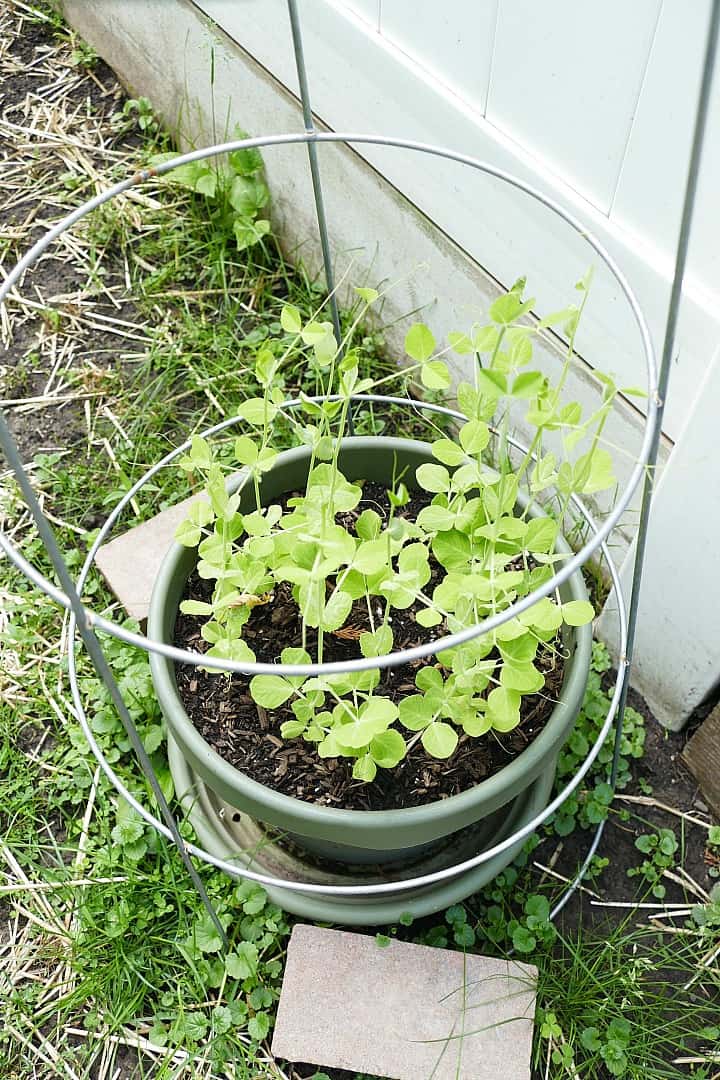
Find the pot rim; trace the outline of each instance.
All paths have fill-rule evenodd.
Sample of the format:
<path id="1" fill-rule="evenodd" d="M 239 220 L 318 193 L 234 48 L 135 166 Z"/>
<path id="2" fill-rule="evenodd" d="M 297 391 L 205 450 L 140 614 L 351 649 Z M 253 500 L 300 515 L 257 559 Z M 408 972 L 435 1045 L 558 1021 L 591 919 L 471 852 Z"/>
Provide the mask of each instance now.
<path id="1" fill-rule="evenodd" d="M 592 624 L 573 628 L 576 648 L 566 662 L 559 700 L 540 733 L 529 746 L 494 774 L 462 792 L 417 806 L 382 810 L 360 810 L 324 806 L 281 793 L 255 780 L 225 760 L 199 733 L 188 716 L 175 682 L 173 662 L 159 653 L 150 652 L 150 662 L 154 684 L 168 723 L 183 753 L 201 761 L 221 786 L 241 792 L 243 798 L 267 809 L 267 821 L 300 822 L 309 827 L 334 826 L 373 830 L 425 824 L 429 817 L 461 816 L 477 803 L 493 802 L 503 806 L 502 791 L 511 789 L 525 776 L 540 769 L 546 756 L 567 736 L 584 693 L 592 645 Z M 169 593 L 173 591 L 182 565 L 194 551 L 174 542 L 163 561 L 152 592 L 147 628 L 148 636 L 163 640 Z M 409 451 L 433 461 L 429 443 L 380 435 L 376 437 L 345 437 L 343 448 L 369 453 Z M 299 447 L 280 453 L 270 473 L 310 456 L 309 447 Z M 587 591 L 579 569 L 565 583 L 574 599 L 587 600 Z M 563 536 L 559 535 L 556 548 L 565 554 L 572 551 Z M 233 490 L 240 484 L 244 474 L 238 473 L 228 481 Z M 518 501 L 532 501 L 521 494 Z M 187 580 L 187 573 L 183 572 L 183 586 Z"/>

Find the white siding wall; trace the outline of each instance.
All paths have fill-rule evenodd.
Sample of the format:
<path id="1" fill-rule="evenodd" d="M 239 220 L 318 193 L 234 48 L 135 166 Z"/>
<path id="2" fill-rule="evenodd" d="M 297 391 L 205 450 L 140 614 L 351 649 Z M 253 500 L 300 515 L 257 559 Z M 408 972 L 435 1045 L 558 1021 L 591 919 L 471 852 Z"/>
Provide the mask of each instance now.
<path id="1" fill-rule="evenodd" d="M 313 105 L 318 116 L 335 130 L 398 134 L 459 149 L 523 176 L 576 212 L 610 249 L 634 284 L 659 346 L 664 321 L 710 0 L 694 0 L 691 19 L 682 0 L 606 0 L 601 6 L 562 0 L 541 4 L 527 0 L 447 0 L 441 5 L 398 0 L 300 0 Z M 459 166 L 366 146 L 358 151 L 506 286 L 525 272 L 542 311 L 563 306 L 592 258 L 586 245 L 528 200 Z M 702 225 L 693 236 L 680 336 L 681 373 L 674 379 L 665 419 L 665 434 L 676 440 L 689 416 L 720 331 L 720 217 L 712 208 L 720 174 L 720 89 L 718 85 L 710 125 L 712 136 L 698 204 Z M 199 6 L 288 87 L 297 89 L 284 0 L 198 0 Z M 633 385 L 643 382 L 643 367 L 633 323 L 609 275 L 600 272 L 578 341 L 585 359 Z"/>

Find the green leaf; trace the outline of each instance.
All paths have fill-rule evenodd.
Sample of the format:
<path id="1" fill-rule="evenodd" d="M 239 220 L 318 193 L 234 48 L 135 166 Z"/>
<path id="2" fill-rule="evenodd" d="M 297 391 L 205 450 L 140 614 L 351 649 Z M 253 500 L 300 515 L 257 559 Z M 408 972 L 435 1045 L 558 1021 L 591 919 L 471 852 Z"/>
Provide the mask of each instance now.
<path id="1" fill-rule="evenodd" d="M 466 453 L 475 455 L 480 453 L 487 447 L 490 437 L 490 431 L 488 425 L 480 420 L 471 420 L 461 427 L 459 434 L 461 445 Z"/>
<path id="2" fill-rule="evenodd" d="M 242 901 L 242 908 L 244 913 L 248 915 L 258 914 L 265 907 L 267 900 L 267 894 L 263 888 L 258 883 L 247 881 L 238 886 L 235 892 L 238 901 Z"/>
<path id="3" fill-rule="evenodd" d="M 216 927 L 208 915 L 203 915 L 195 926 L 193 933 L 194 942 L 197 948 L 203 953 L 216 953 L 221 951 L 223 947 L 223 942 Z"/>
<path id="4" fill-rule="evenodd" d="M 179 524 L 176 529 L 174 535 L 175 540 L 182 545 L 189 548 L 196 547 L 202 538 L 202 532 L 200 528 L 187 519 Z"/>
<path id="5" fill-rule="evenodd" d="M 263 180 L 256 176 L 244 176 L 236 175 L 233 179 L 230 189 L 229 200 L 232 207 L 243 217 L 252 221 L 263 207 L 269 202 L 269 191 Z"/>
<path id="6" fill-rule="evenodd" d="M 398 715 L 398 709 L 394 702 L 387 698 L 381 697 L 371 697 L 360 710 L 360 720 L 365 723 L 372 723 L 377 727 L 378 733 L 385 727 L 396 719 Z"/>
<path id="7" fill-rule="evenodd" d="M 374 303 L 378 298 L 380 294 L 376 289 L 365 287 L 355 287 L 354 291 L 368 304 Z"/>
<path id="8" fill-rule="evenodd" d="M 352 560 L 352 566 L 361 573 L 365 575 L 372 575 L 386 568 L 389 560 L 388 543 L 386 539 L 367 540 L 359 545 Z"/>
<path id="9" fill-rule="evenodd" d="M 504 374 L 486 369 L 480 368 L 477 372 L 478 391 L 484 396 L 493 400 L 497 399 L 507 392 L 507 384 Z"/>
<path id="10" fill-rule="evenodd" d="M 531 399 L 541 392 L 545 384 L 545 377 L 539 372 L 524 372 L 517 377 L 513 384 L 511 392 L 513 397 L 521 399 Z"/>
<path id="11" fill-rule="evenodd" d="M 462 447 L 448 439 L 442 439 L 433 443 L 431 447 L 433 455 L 435 458 L 447 466 L 454 467 L 462 463 L 465 459 L 465 453 Z"/>
<path id="12" fill-rule="evenodd" d="M 278 456 L 278 452 L 266 446 L 265 448 L 260 451 L 257 461 L 255 463 L 255 468 L 262 473 L 268 471 L 273 467 Z"/>
<path id="13" fill-rule="evenodd" d="M 564 619 L 561 609 L 546 596 L 516 617 L 523 626 L 532 626 L 544 633 L 548 633 L 558 629 Z"/>
<path id="14" fill-rule="evenodd" d="M 195 161 L 177 167 L 169 174 L 169 178 L 172 182 L 211 197 L 215 195 L 217 184 L 217 174 L 215 169 L 205 161 Z"/>
<path id="15" fill-rule="evenodd" d="M 513 617 L 498 627 L 495 632 L 495 636 L 499 642 L 504 643 L 523 636 L 526 632 L 526 628 L 519 618 Z"/>
<path id="16" fill-rule="evenodd" d="M 285 305 L 281 311 L 280 321 L 283 329 L 288 333 L 295 334 L 299 334 L 302 327 L 302 322 L 299 310 L 294 305 Z"/>
<path id="17" fill-rule="evenodd" d="M 434 721 L 425 728 L 421 737 L 422 744 L 427 752 L 433 757 L 443 759 L 450 757 L 457 746 L 458 738 L 456 730 L 450 725 L 441 721 Z"/>
<path id="18" fill-rule="evenodd" d="M 359 640 L 362 655 L 366 657 L 375 657 L 387 655 L 392 651 L 393 643 L 393 635 L 390 626 L 385 625 L 379 627 L 376 631 L 362 633 Z"/>
<path id="19" fill-rule="evenodd" d="M 238 462 L 243 465 L 252 465 L 257 461 L 259 452 L 256 444 L 252 439 L 247 436 L 240 436 L 235 439 L 234 448 L 234 455 Z"/>
<path id="20" fill-rule="evenodd" d="M 322 342 L 329 332 L 332 332 L 332 325 L 327 322 L 319 323 L 315 321 L 311 321 L 305 325 L 301 334 L 303 342 L 307 345 L 315 346 Z"/>
<path id="21" fill-rule="evenodd" d="M 228 156 L 228 163 L 230 167 L 235 173 L 243 175 L 251 175 L 262 170 L 263 165 L 262 156 L 257 148 L 246 148 L 231 152 Z M 248 134 L 237 126 L 232 134 L 235 139 L 243 139 L 248 137 Z"/>
<path id="22" fill-rule="evenodd" d="M 267 402 L 262 398 L 251 398 L 241 403 L 238 409 L 238 416 L 255 426 L 261 426 L 265 423 L 266 409 L 268 423 L 272 421 L 278 412 L 278 407 L 271 402 Z"/>
<path id="23" fill-rule="evenodd" d="M 396 508 L 402 507 L 408 503 L 410 498 L 407 486 L 401 482 L 396 486 L 395 491 L 388 489 L 386 493 L 391 505 Z M 395 524 L 397 523 L 397 519 L 395 519 Z"/>
<path id="24" fill-rule="evenodd" d="M 545 684 L 545 677 L 536 669 L 532 663 L 521 664 L 511 664 L 505 663 L 501 669 L 500 678 L 501 685 L 524 694 L 537 693 Z"/>
<path id="25" fill-rule="evenodd" d="M 611 1040 L 600 1048 L 600 1054 L 603 1059 L 608 1070 L 612 1075 L 620 1077 L 626 1074 L 628 1064 L 628 1060 L 623 1048 L 615 1040 Z"/>
<path id="26" fill-rule="evenodd" d="M 346 620 L 352 607 L 353 601 L 352 596 L 337 588 L 325 605 L 322 615 L 321 625 L 324 630 L 331 632 L 340 628 Z"/>
<path id="27" fill-rule="evenodd" d="M 206 492 L 213 510 L 216 516 L 229 523 L 236 513 L 240 498 L 238 492 L 232 495 L 228 493 L 222 473 L 218 466 L 212 466 L 206 485 Z"/>
<path id="28" fill-rule="evenodd" d="M 383 768 L 393 768 L 406 756 L 406 743 L 399 731 L 390 729 L 372 738 L 370 743 L 369 752 L 377 765 Z"/>
<path id="29" fill-rule="evenodd" d="M 461 569 L 467 566 L 471 552 L 471 542 L 467 535 L 456 530 L 452 529 L 448 531 L 439 532 L 432 541 L 432 550 L 435 557 L 446 570 Z"/>
<path id="30" fill-rule="evenodd" d="M 444 683 L 442 674 L 435 666 L 425 666 L 420 669 L 417 674 L 415 680 L 416 686 L 423 691 L 443 691 Z"/>
<path id="31" fill-rule="evenodd" d="M 500 651 L 504 660 L 511 664 L 516 666 L 534 660 L 537 650 L 538 642 L 532 633 L 528 632 L 522 636 L 508 641 L 504 641 L 500 643 Z"/>
<path id="32" fill-rule="evenodd" d="M 211 172 L 207 172 L 198 177 L 195 188 L 198 193 L 211 197 L 215 195 L 217 187 L 217 176 Z"/>
<path id="33" fill-rule="evenodd" d="M 573 482 L 583 494 L 591 494 L 611 488 L 617 483 L 614 475 L 612 458 L 609 452 L 601 448 L 596 448 L 595 450 L 584 455 L 576 462 L 573 471 Z"/>
<path id="34" fill-rule="evenodd" d="M 589 1051 L 595 1052 L 601 1047 L 601 1041 L 599 1037 L 599 1028 L 592 1026 L 583 1029 L 580 1034 L 580 1041 L 582 1046 Z"/>
<path id="35" fill-rule="evenodd" d="M 377 767 L 371 755 L 367 753 L 356 760 L 353 767 L 352 774 L 354 779 L 365 782 L 371 782 L 375 779 L 377 772 Z"/>
<path id="36" fill-rule="evenodd" d="M 208 616 L 213 614 L 213 608 L 212 604 L 195 600 L 183 600 L 180 605 L 180 610 L 183 614 Z"/>
<path id="37" fill-rule="evenodd" d="M 263 236 L 267 235 L 270 231 L 270 222 L 262 218 L 254 221 L 237 216 L 233 223 L 233 232 L 235 237 L 237 249 L 243 251 L 259 242 Z"/>
<path id="38" fill-rule="evenodd" d="M 235 979 L 243 980 L 253 977 L 257 972 L 259 955 L 257 947 L 249 941 L 242 941 L 225 957 L 225 969 L 228 976 Z"/>
<path id="39" fill-rule="evenodd" d="M 595 612 L 592 604 L 588 601 L 573 600 L 563 604 L 561 609 L 563 619 L 567 625 L 574 626 L 582 626 L 592 621 L 594 617 Z"/>
<path id="40" fill-rule="evenodd" d="M 434 354 L 436 343 L 433 334 L 425 324 L 419 323 L 412 326 L 406 335 L 404 345 L 407 356 L 419 363 L 424 363 Z"/>
<path id="41" fill-rule="evenodd" d="M 263 708 L 270 709 L 276 709 L 285 703 L 293 694 L 293 687 L 286 679 L 280 676 L 268 675 L 256 675 L 250 681 L 250 691 L 254 701 Z"/>
<path id="42" fill-rule="evenodd" d="M 435 712 L 431 702 L 421 695 L 412 695 L 401 699 L 399 706 L 399 719 L 403 726 L 412 731 L 421 730 L 432 722 Z"/>
<path id="43" fill-rule="evenodd" d="M 487 733 L 492 727 L 492 720 L 486 713 L 478 712 L 479 713 L 468 715 L 463 717 L 462 724 L 463 729 L 466 734 L 472 737 L 478 737 Z"/>
<path id="44" fill-rule="evenodd" d="M 467 912 L 462 904 L 453 904 L 445 910 L 445 921 L 450 925 L 456 927 L 467 923 Z"/>
<path id="45" fill-rule="evenodd" d="M 416 477 L 418 482 L 424 490 L 435 493 L 444 492 L 450 489 L 450 476 L 447 469 L 443 466 L 430 463 L 424 463 L 416 468 Z"/>
<path id="46" fill-rule="evenodd" d="M 419 526 L 428 532 L 441 531 L 453 528 L 457 516 L 445 506 L 433 505 L 422 508 L 416 519 Z"/>
<path id="47" fill-rule="evenodd" d="M 259 1012 L 252 1017 L 248 1023 L 248 1033 L 253 1040 L 259 1042 L 266 1038 L 270 1029 L 270 1018 L 267 1013 Z"/>
<path id="48" fill-rule="evenodd" d="M 361 708 L 356 720 L 336 726 L 333 733 L 341 746 L 357 749 L 361 749 L 369 745 L 374 737 L 384 732 L 397 717 L 398 713 L 397 706 L 387 698 L 372 698 Z M 342 708 L 338 706 L 337 712 Z"/>
<path id="49" fill-rule="evenodd" d="M 492 352 L 495 348 L 498 342 L 499 332 L 496 326 L 490 325 L 482 327 L 474 327 L 471 336 L 474 350 L 479 353 L 485 353 Z"/>
<path id="50" fill-rule="evenodd" d="M 359 538 L 367 541 L 377 539 L 381 531 L 382 523 L 380 516 L 377 512 L 371 509 L 365 509 L 359 516 L 355 524 L 355 531 Z"/>
<path id="51" fill-rule="evenodd" d="M 527 551 L 547 553 L 553 549 L 556 541 L 558 530 L 557 523 L 546 517 L 534 518 L 529 521 L 526 534 L 523 543 Z"/>
<path id="52" fill-rule="evenodd" d="M 291 739 L 299 737 L 305 732 L 307 725 L 305 722 L 298 720 L 289 720 L 282 723 L 280 727 L 280 734 L 283 739 Z"/>
<path id="53" fill-rule="evenodd" d="M 206 1019 L 201 1013 L 187 1013 L 182 1018 L 180 1029 L 183 1037 L 193 1042 L 199 1043 L 204 1039 L 207 1033 L 208 1024 Z"/>
<path id="54" fill-rule="evenodd" d="M 261 384 L 266 387 L 270 386 L 278 366 L 278 360 L 270 349 L 264 348 L 259 351 L 255 360 L 255 373 L 256 377 Z"/>
<path id="55" fill-rule="evenodd" d="M 578 313 L 578 308 L 574 304 L 562 309 L 551 313 L 541 319 L 538 324 L 538 328 L 545 328 L 567 322 L 568 319 L 575 317 Z"/>
<path id="56" fill-rule="evenodd" d="M 476 938 L 475 932 L 471 926 L 465 922 L 455 927 L 453 935 L 455 943 L 461 948 L 470 948 L 475 944 Z"/>
<path id="57" fill-rule="evenodd" d="M 443 390 L 448 388 L 451 383 L 451 377 L 446 364 L 440 360 L 433 360 L 423 364 L 420 374 L 422 384 L 427 388 L 433 390 Z"/>
<path id="58" fill-rule="evenodd" d="M 127 817 L 120 817 L 118 822 L 112 830 L 111 835 L 113 842 L 121 846 L 130 845 L 141 838 L 144 833 L 144 823 L 139 817 L 135 816 L 135 810 L 132 811 L 133 816 Z"/>
<path id="59" fill-rule="evenodd" d="M 428 628 L 437 625 L 442 622 L 443 616 L 438 612 L 431 608 L 422 608 L 415 616 L 416 621 L 421 627 Z"/>
<path id="60" fill-rule="evenodd" d="M 209 445 L 205 439 L 200 436 L 196 435 L 191 438 L 191 448 L 188 455 L 193 464 L 200 468 L 208 468 L 212 463 L 212 453 Z"/>
<path id="61" fill-rule="evenodd" d="M 517 927 L 513 933 L 512 938 L 513 945 L 516 950 L 521 953 L 528 953 L 532 952 L 536 945 L 536 937 L 523 925 Z"/>
<path id="62" fill-rule="evenodd" d="M 424 544 L 418 542 L 407 545 L 400 553 L 398 560 L 399 568 L 402 575 L 412 576 L 420 587 L 428 582 L 430 575 L 428 564 L 428 551 Z"/>
<path id="63" fill-rule="evenodd" d="M 532 472 L 530 480 L 530 489 L 535 494 L 545 489 L 550 486 L 557 480 L 556 470 L 557 460 L 554 454 L 549 453 L 538 460 Z"/>
<path id="64" fill-rule="evenodd" d="M 493 322 L 503 325 L 509 325 L 531 309 L 536 300 L 532 299 L 523 303 L 521 297 L 517 292 L 512 291 L 498 298 L 490 307 L 489 314 Z"/>
<path id="65" fill-rule="evenodd" d="M 450 332 L 448 335 L 448 341 L 453 351 L 460 355 L 465 355 L 473 352 L 473 343 L 466 334 L 457 332 Z"/>
<path id="66" fill-rule="evenodd" d="M 231 1010 L 226 1006 L 215 1006 L 212 1010 L 212 1025 L 214 1033 L 220 1035 L 225 1034 L 230 1031 L 233 1025 L 233 1016 Z"/>
<path id="67" fill-rule="evenodd" d="M 671 829 L 660 829 L 660 837 L 659 848 L 662 853 L 669 856 L 673 855 L 678 849 L 678 842 Z"/>
<path id="68" fill-rule="evenodd" d="M 487 715 L 491 719 L 493 728 L 501 732 L 506 732 L 515 728 L 520 721 L 520 705 L 521 695 L 515 690 L 500 685 L 491 691 L 487 699 Z"/>
<path id="69" fill-rule="evenodd" d="M 531 328 L 521 326 L 511 328 L 506 331 L 504 341 L 507 346 L 507 359 L 511 367 L 516 369 L 529 363 L 532 358 Z"/>

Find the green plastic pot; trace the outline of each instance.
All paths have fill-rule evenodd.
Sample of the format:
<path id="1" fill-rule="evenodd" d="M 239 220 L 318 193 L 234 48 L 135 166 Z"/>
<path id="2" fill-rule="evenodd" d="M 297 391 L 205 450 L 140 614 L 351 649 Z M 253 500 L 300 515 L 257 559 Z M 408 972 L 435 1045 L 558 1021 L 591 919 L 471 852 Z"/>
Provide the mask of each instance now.
<path id="1" fill-rule="evenodd" d="M 537 805 L 538 789 L 547 797 L 554 777 L 558 753 L 574 726 L 586 686 L 591 654 L 591 627 L 574 628 L 566 641 L 569 652 L 559 701 L 540 735 L 502 770 L 463 793 L 417 807 L 383 811 L 357 811 L 315 805 L 275 791 L 255 781 L 224 760 L 200 735 L 187 715 L 176 686 L 173 662 L 153 652 L 150 657 L 153 679 L 174 746 L 176 789 L 185 792 L 188 783 L 204 785 L 223 803 L 290 837 L 314 856 L 357 868 L 359 864 L 417 866 L 437 861 L 439 848 L 453 849 L 455 861 L 493 845 L 503 836 L 510 817 L 517 825 L 529 820 L 528 809 Z M 433 459 L 428 443 L 383 437 L 343 439 L 338 467 L 349 480 L 366 479 L 389 485 L 400 474 L 410 488 L 415 485 L 416 466 Z M 180 600 L 197 559 L 196 551 L 174 543 L 165 558 L 153 590 L 148 621 L 149 638 L 171 643 Z M 271 471 L 262 478 L 261 493 L 264 504 L 305 486 L 310 458 L 309 450 L 303 447 L 281 453 Z M 583 579 L 579 570 L 561 589 L 562 600 L 588 599 Z M 254 509 L 254 493 L 248 486 L 241 496 L 240 513 Z M 514 847 L 493 862 L 493 874 L 513 859 Z M 227 845 L 218 841 L 211 853 L 226 857 Z M 571 550 L 561 538 L 557 544 L 560 553 Z M 234 490 L 241 483 L 241 475 L 230 481 Z M 527 500 L 521 496 L 517 504 L 524 510 Z M 206 839 L 212 841 L 209 831 L 203 827 Z M 179 771 L 178 760 L 187 764 Z"/>

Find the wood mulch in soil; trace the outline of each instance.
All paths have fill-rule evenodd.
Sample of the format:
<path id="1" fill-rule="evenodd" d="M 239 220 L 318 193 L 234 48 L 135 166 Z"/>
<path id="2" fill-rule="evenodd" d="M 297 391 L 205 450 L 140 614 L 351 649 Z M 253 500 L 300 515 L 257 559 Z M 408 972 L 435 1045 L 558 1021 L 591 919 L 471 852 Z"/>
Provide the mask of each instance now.
<path id="1" fill-rule="evenodd" d="M 386 810 L 420 805 L 458 794 L 497 772 L 528 747 L 543 729 L 559 697 L 563 676 L 563 662 L 559 652 L 543 651 L 535 660 L 547 679 L 542 693 L 523 698 L 519 727 L 504 735 L 492 731 L 480 739 L 461 735 L 457 750 L 448 761 L 430 757 L 419 740 L 411 746 L 405 759 L 392 770 L 380 769 L 373 783 L 361 783 L 352 778 L 352 758 L 319 759 L 316 746 L 301 739 L 283 740 L 280 736 L 281 723 L 295 718 L 289 703 L 271 713 L 256 704 L 251 697 L 247 677 L 206 672 L 189 665 L 176 665 L 177 686 L 189 717 L 204 739 L 226 760 L 253 779 L 277 791 L 311 803 L 358 810 Z M 273 602 L 255 607 L 243 633 L 259 661 L 276 662 L 283 648 L 301 646 L 302 620 L 289 586 L 284 583 L 275 589 Z M 370 628 L 367 607 L 363 599 L 355 603 L 347 621 L 348 633 L 324 635 L 324 660 L 341 661 L 361 656 L 357 640 L 360 632 Z M 421 667 L 433 663 L 433 657 L 382 671 L 377 693 L 396 702 L 417 691 L 414 678 Z M 430 631 L 422 630 L 413 617 L 420 603 L 406 610 L 392 609 L 394 649 L 404 649 L 445 633 L 443 624 Z M 209 647 L 200 634 L 205 618 L 178 614 L 174 643 L 201 652 Z M 389 506 L 381 484 L 365 483 L 363 498 L 353 513 L 337 517 L 347 529 L 364 509 L 371 508 L 387 516 Z M 184 598 L 210 601 L 214 583 L 192 574 Z M 412 519 L 432 497 L 417 492 L 401 513 Z M 430 592 L 443 572 L 431 558 L 433 579 L 426 588 Z M 307 650 L 315 656 L 316 631 L 308 629 Z"/>

